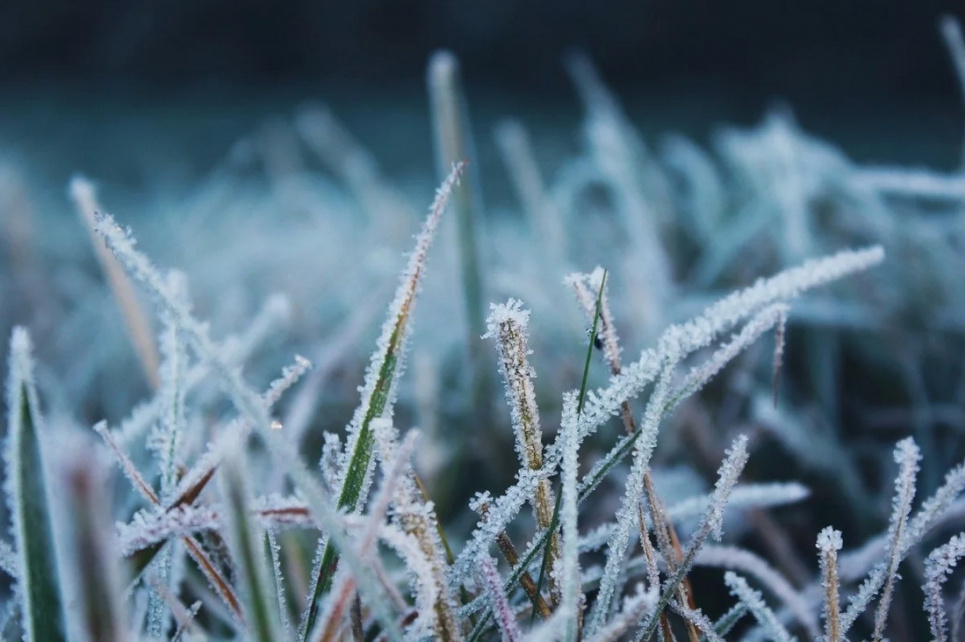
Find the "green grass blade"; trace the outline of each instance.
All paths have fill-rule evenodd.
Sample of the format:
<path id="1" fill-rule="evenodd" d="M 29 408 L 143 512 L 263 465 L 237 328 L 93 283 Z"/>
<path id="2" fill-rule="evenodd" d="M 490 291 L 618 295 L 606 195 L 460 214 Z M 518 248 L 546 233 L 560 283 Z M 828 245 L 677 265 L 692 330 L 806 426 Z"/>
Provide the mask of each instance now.
<path id="1" fill-rule="evenodd" d="M 229 545 L 239 574 L 239 583 L 245 602 L 245 619 L 250 639 L 260 642 L 270 642 L 283 639 L 279 618 L 270 595 L 273 589 L 267 573 L 261 540 L 249 517 L 249 500 L 245 483 L 244 454 L 240 448 L 226 461 L 224 484 Z"/>
<path id="2" fill-rule="evenodd" d="M 578 417 L 582 412 L 584 405 L 588 381 L 589 371 L 593 349 L 596 346 L 602 307 L 602 301 L 608 272 L 604 270 L 597 298 L 591 335 L 587 350 L 581 384 L 577 413 Z"/>
<path id="3" fill-rule="evenodd" d="M 396 360 L 395 356 L 390 352 L 383 363 L 369 409 L 361 426 L 359 437 L 350 460 L 343 487 L 338 499 L 338 508 L 354 508 L 359 500 L 373 452 L 374 434 L 371 429 L 371 421 L 381 415 L 385 408 L 390 385 L 394 377 Z M 305 628 L 305 632 L 313 630 L 318 614 L 318 599 L 330 589 L 337 562 L 337 552 L 331 542 L 327 542 L 323 553 L 318 582 L 316 584 Z M 390 351 L 398 333 L 394 332 L 390 347 Z"/>
<path id="4" fill-rule="evenodd" d="M 439 180 L 443 180 L 453 164 L 474 156 L 467 107 L 462 86 L 459 61 L 450 51 L 438 51 L 430 58 L 427 78 L 435 140 L 435 148 Z M 469 347 L 474 369 L 479 369 L 483 365 L 478 338 L 485 333 L 484 285 L 478 258 L 477 222 L 482 213 L 481 199 L 475 174 L 478 170 L 474 168 L 453 192 L 453 207 L 458 228 L 461 267 L 466 311 L 469 328 Z M 476 371 L 476 376 L 487 375 Z"/>
<path id="5" fill-rule="evenodd" d="M 47 492 L 41 440 L 38 432 L 41 421 L 36 393 L 33 387 L 30 339 L 26 329 L 14 328 L 10 345 L 10 367 L 7 392 L 9 433 L 6 451 L 7 477 L 6 490 L 20 562 L 18 592 L 22 601 L 23 623 L 27 641 L 66 640 L 50 507 Z"/>
<path id="6" fill-rule="evenodd" d="M 602 307 L 602 300 L 608 271 L 604 270 L 597 298 L 592 328 L 587 350 L 579 395 L 577 415 L 581 414 L 584 405 L 593 350 L 596 344 Z M 544 553 L 536 588 L 536 595 L 540 594 L 549 560 L 551 547 L 547 544 L 544 548 Z M 562 489 L 558 494 L 550 526 L 549 533 L 555 533 L 559 523 L 562 495 Z M 536 617 L 535 603 L 531 621 Z M 549 536 L 545 541 L 550 542 Z"/>
<path id="7" fill-rule="evenodd" d="M 464 308 L 466 316 L 468 367 L 470 383 L 470 416 L 475 418 L 475 427 L 487 430 L 493 421 L 491 400 L 495 389 L 492 363 L 479 338 L 486 332 L 485 321 L 487 314 L 486 284 L 480 263 L 482 233 L 479 225 L 484 219 L 484 209 L 479 177 L 480 164 L 476 163 L 466 171 L 465 177 L 453 191 L 452 206 L 457 229 L 458 251 Z M 438 178 L 442 180 L 454 163 L 476 158 L 468 106 L 462 82 L 459 60 L 451 51 L 439 50 L 430 57 L 427 70 L 427 81 Z M 469 445 L 462 431 L 454 431 L 451 436 L 458 451 Z"/>

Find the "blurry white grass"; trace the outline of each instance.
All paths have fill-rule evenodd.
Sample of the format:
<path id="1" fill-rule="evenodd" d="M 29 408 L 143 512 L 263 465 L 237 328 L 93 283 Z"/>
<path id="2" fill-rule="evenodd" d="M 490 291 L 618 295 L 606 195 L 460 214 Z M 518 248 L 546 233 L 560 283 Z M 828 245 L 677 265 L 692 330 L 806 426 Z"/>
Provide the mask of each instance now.
<path id="1" fill-rule="evenodd" d="M 134 346 L 141 362 L 142 369 L 152 388 L 158 388 L 159 384 L 160 359 L 154 333 L 145 313 L 136 296 L 133 284 L 121 265 L 95 231 L 97 212 L 102 210 L 96 199 L 96 194 L 93 184 L 81 177 L 75 177 L 70 183 L 70 194 L 89 234 L 98 259 L 114 293 L 114 297 L 120 307 Z"/>
<path id="2" fill-rule="evenodd" d="M 521 635 L 511 594 L 517 573 L 531 563 L 547 532 L 542 523 L 517 567 L 502 582 L 488 552 L 496 534 L 503 532 L 525 503 L 535 501 L 540 482 L 563 470 L 561 555 L 551 572 L 561 589 L 558 614 L 533 634 L 552 635 L 554 630 L 572 640 L 581 635 L 575 627 L 587 602 L 579 560 L 578 505 L 632 446 L 633 458 L 625 499 L 608 536 L 607 560 L 583 635 L 605 639 L 641 625 L 644 639 L 656 631 L 663 610 L 669 608 L 702 630 L 712 625 L 699 610 L 678 602 L 677 587 L 700 559 L 706 537 L 721 535 L 725 507 L 748 456 L 746 437 L 737 438 L 720 470 L 718 484 L 679 561 L 663 581 L 616 609 L 629 575 L 623 560 L 642 486 L 661 423 L 685 397 L 693 394 L 766 330 L 783 324 L 790 300 L 807 290 L 876 264 L 884 258 L 881 248 L 847 251 L 791 269 L 720 300 L 691 321 L 668 328 L 649 351 L 611 377 L 608 387 L 588 393 L 582 413 L 576 413 L 576 392 L 565 394 L 563 427 L 555 442 L 544 448 L 539 444 L 538 417 L 525 339 L 528 316 L 516 301 L 495 310 L 491 330 L 504 358 L 504 370 L 520 446 L 521 468 L 518 483 L 494 501 L 452 567 L 441 553 L 431 506 L 423 504 L 410 475 L 411 436 L 399 453 L 394 428 L 385 414 L 368 424 L 389 483 L 386 494 L 361 521 L 338 516 L 319 483 L 306 471 L 281 431 L 271 430 L 270 407 L 308 368 L 301 358 L 263 396 L 251 392 L 222 350 L 207 337 L 207 328 L 192 316 L 174 281 L 163 278 L 108 216 L 99 217 L 98 228 L 135 279 L 148 287 L 175 330 L 173 347 L 164 351 L 166 368 L 184 359 L 175 345 L 181 332 L 191 352 L 217 376 L 243 418 L 224 428 L 218 441 L 241 443 L 253 428 L 288 469 L 305 502 L 296 506 L 335 543 L 345 564 L 337 575 L 337 589 L 323 602 L 323 616 L 313 631 L 338 631 L 355 589 L 389 638 L 401 638 L 399 600 L 373 547 L 375 536 L 397 548 L 413 576 L 409 595 L 416 601 L 417 617 L 406 624 L 406 634 L 418 637 L 432 631 L 446 639 L 458 639 L 462 619 L 484 607 L 497 607 L 499 627 L 510 640 Z M 963 473 L 951 473 L 946 487 L 913 518 L 909 516 L 918 456 L 914 443 L 906 439 L 895 452 L 901 466 L 887 558 L 870 576 L 840 623 L 842 635 L 880 589 L 885 589 L 879 612 L 885 612 L 899 562 L 961 491 Z M 653 381 L 657 383 L 637 432 L 625 438 L 579 482 L 577 473 L 580 443 Z M 196 530 L 223 530 L 229 523 L 222 512 L 185 510 L 141 517 L 127 529 L 128 546 L 138 547 L 173 536 L 189 541 Z M 240 627 L 255 627 L 262 639 L 273 639 L 283 628 L 272 601 L 264 599 L 270 581 L 280 587 L 279 570 L 269 580 L 263 561 L 249 561 L 244 598 L 230 597 Z M 137 472 L 106 430 L 101 430 L 136 485 L 155 504 L 176 502 L 192 493 L 215 470 L 227 450 L 214 445 L 162 500 Z M 186 364 L 169 370 L 159 392 L 161 425 L 176 428 L 186 422 L 179 398 L 192 369 Z M 416 273 L 409 266 L 370 372 L 382 371 L 380 357 L 404 330 L 397 319 L 410 314 Z M 777 615 L 741 578 L 729 574 L 726 579 L 739 599 L 771 634 L 780 638 L 788 636 Z M 459 570 L 480 568 L 490 592 L 457 613 L 450 594 L 470 576 Z M 263 511 L 256 502 L 251 509 L 241 493 L 230 507 L 235 531 L 233 551 L 244 558 L 249 529 L 262 528 L 240 516 Z M 756 562 L 741 561 L 741 552 L 719 549 L 723 564 L 754 570 Z M 158 451 L 160 470 L 169 469 L 175 456 L 170 444 Z M 687 369 L 680 367 L 694 352 L 713 346 L 714 351 Z M 153 585 L 167 604 L 178 588 Z M 420 266 L 426 261 L 422 241 L 412 259 Z M 365 534 L 360 544 L 347 536 L 360 528 Z M 205 567 L 204 553 L 189 547 L 189 552 Z M 297 505 L 270 499 L 267 508 Z M 383 394 L 390 400 L 396 373 Z M 348 459 L 335 464 L 345 476 Z M 476 629 L 483 632 L 486 618 L 479 617 Z M 389 353 L 401 358 L 402 348 L 390 348 Z M 789 489 L 788 498 L 800 497 L 800 490 Z M 737 327 L 729 341 L 720 337 Z M 364 393 L 362 409 L 372 405 Z M 787 607 L 796 602 L 784 592 Z"/>
<path id="3" fill-rule="evenodd" d="M 658 253 L 630 243 L 618 253 L 631 265 L 664 261 L 663 269 L 618 269 L 622 291 L 614 299 L 627 342 L 648 343 L 666 322 L 679 319 L 691 298 L 660 295 L 693 291 L 694 285 L 709 292 L 759 271 L 796 262 L 804 255 L 870 239 L 918 255 L 935 268 L 901 275 L 909 279 L 939 279 L 943 294 L 929 301 L 957 301 L 960 297 L 946 267 L 955 256 L 954 240 L 932 234 L 927 217 L 909 216 L 909 202 L 892 200 L 896 193 L 932 198 L 915 186 L 918 175 L 936 177 L 935 172 L 857 166 L 835 148 L 804 133 L 787 113 L 776 114 L 752 132 L 725 128 L 713 141 L 715 156 L 679 135 L 654 151 L 649 149 L 586 59 L 572 65 L 574 78 L 587 105 L 586 144 L 581 152 L 543 185 L 532 162 L 512 164 L 509 171 L 530 210 L 538 200 L 556 221 L 537 220 L 531 227 L 505 217 L 491 220 L 493 239 L 482 239 L 482 258 L 490 258 L 491 298 L 521 297 L 542 319 L 549 337 L 573 336 L 575 317 L 551 314 L 557 275 L 572 266 L 614 261 L 612 249 L 601 250 L 600 233 L 649 238 Z M 301 346 L 330 331 L 331 319 L 356 308 L 356 293 L 383 277 L 416 214 L 406 197 L 325 105 L 299 109 L 290 132 L 259 136 L 253 157 L 288 185 L 299 183 L 306 197 L 300 208 L 278 207 L 277 196 L 254 194 L 248 184 L 236 190 L 231 172 L 217 172 L 196 194 L 178 203 L 160 202 L 159 208 L 180 212 L 176 222 L 144 212 L 145 226 L 157 225 L 183 259 L 198 300 L 215 327 L 235 329 L 269 287 L 282 289 L 295 306 L 291 330 Z M 103 312 L 79 309 L 70 336 L 80 363 L 97 363 L 104 351 L 89 355 L 92 316 Z M 465 346 L 461 322 L 436 327 L 431 344 L 423 346 L 438 360 Z M 456 299 L 439 279 L 426 282 L 427 306 L 445 317 L 461 318 Z M 600 186 L 613 202 L 615 216 L 588 223 L 584 199 Z M 698 255 L 685 266 L 676 265 L 669 241 L 678 234 L 701 240 Z M 892 300 L 848 307 L 849 317 L 868 324 L 889 317 L 880 307 L 898 304 Z M 552 262 L 533 248 L 556 234 L 549 228 L 563 230 L 565 253 Z M 519 124 L 501 129 L 500 140 L 518 152 L 526 130 Z M 826 226 L 810 229 L 799 221 L 827 206 L 832 213 Z M 302 307 L 323 295 L 330 314 L 319 315 Z M 329 176 L 310 171 L 303 152 L 318 156 Z M 228 236 L 245 238 L 246 253 L 238 252 L 236 243 L 209 243 Z M 94 377 L 64 382 L 64 386 L 101 386 Z M 360 267 L 347 278 L 333 278 L 348 261 Z M 441 258 L 449 272 L 457 258 L 445 247 Z M 944 200 L 960 201 L 961 190 L 950 189 Z M 640 212 L 653 213 L 654 229 L 633 231 L 652 222 Z M 676 233 L 667 226 L 672 220 L 686 220 Z M 759 248 L 760 260 L 744 252 L 751 245 Z M 667 299 L 659 306 L 646 305 L 646 298 Z M 665 275 L 639 283 L 638 274 Z M 556 356 L 544 353 L 539 360 L 552 365 Z M 543 377 L 556 377 L 557 368 L 547 367 Z M 251 283 L 252 291 L 240 291 L 240 282 Z M 292 278 L 310 271 L 314 279 Z M 328 239 L 322 252 L 316 239 Z M 605 154 L 610 145 L 620 154 Z M 926 291 L 915 284 L 907 290 Z"/>
<path id="4" fill-rule="evenodd" d="M 795 640 L 779 621 L 773 612 L 764 602 L 760 593 L 752 589 L 743 578 L 728 570 L 724 577 L 725 582 L 735 597 L 744 604 L 766 632 L 768 638 L 776 642 L 791 642 Z"/>

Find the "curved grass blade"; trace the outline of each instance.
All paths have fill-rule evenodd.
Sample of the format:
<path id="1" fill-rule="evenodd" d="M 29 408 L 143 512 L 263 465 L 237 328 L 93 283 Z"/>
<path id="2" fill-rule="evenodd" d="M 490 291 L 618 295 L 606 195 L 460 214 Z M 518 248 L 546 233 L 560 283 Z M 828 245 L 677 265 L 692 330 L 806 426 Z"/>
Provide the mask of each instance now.
<path id="1" fill-rule="evenodd" d="M 20 326 L 13 330 L 10 343 L 10 367 L 7 385 L 8 427 L 9 432 L 6 448 L 6 491 L 19 561 L 18 590 L 22 603 L 22 617 L 26 640 L 66 640 L 54 543 L 52 520 L 44 474 L 45 470 L 39 428 L 41 421 L 38 402 L 32 379 L 31 343 L 27 331 Z"/>

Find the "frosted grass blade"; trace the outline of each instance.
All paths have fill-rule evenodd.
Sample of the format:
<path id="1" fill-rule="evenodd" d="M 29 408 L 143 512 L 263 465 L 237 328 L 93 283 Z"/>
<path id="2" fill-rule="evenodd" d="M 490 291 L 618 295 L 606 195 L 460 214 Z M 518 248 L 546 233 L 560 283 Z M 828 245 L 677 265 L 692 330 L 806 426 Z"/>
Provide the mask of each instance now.
<path id="1" fill-rule="evenodd" d="M 576 413 L 577 420 L 582 411 L 585 401 L 590 367 L 593 350 L 597 342 L 601 316 L 602 305 L 607 275 L 608 271 L 604 270 L 602 276 L 594 311 L 593 320 L 584 365 L 578 399 Z M 552 548 L 550 543 L 545 549 L 537 586 L 537 596 L 541 590 L 544 577 L 549 562 L 550 552 Z M 562 488 L 561 493 L 556 502 L 552 519 L 548 531 L 550 533 L 555 533 L 559 523 L 562 503 Z M 573 435 L 574 442 L 573 447 L 578 448 L 576 444 L 576 436 Z"/>
<path id="2" fill-rule="evenodd" d="M 182 540 L 188 553 L 196 562 L 199 568 L 219 595 L 231 609 L 233 615 L 241 620 L 240 602 L 230 585 L 215 565 L 193 537 L 184 537 Z M 154 506 L 160 508 L 161 502 L 149 484 L 144 480 L 130 459 L 113 438 L 110 431 L 106 429 L 106 425 L 102 422 L 94 427 L 105 441 L 135 489 Z M 131 559 L 133 576 L 138 577 L 147 568 L 164 546 L 164 542 L 158 542 L 136 552 Z"/>
<path id="3" fill-rule="evenodd" d="M 52 518 L 48 497 L 40 430 L 41 420 L 38 401 L 32 378 L 31 340 L 25 328 L 19 327 L 13 329 L 10 344 L 10 365 L 7 386 L 8 426 L 9 433 L 5 451 L 7 475 L 5 487 L 19 561 L 17 589 L 22 601 L 22 617 L 26 640 L 66 640 L 61 602 L 60 586 L 54 544 Z"/>
<path id="4" fill-rule="evenodd" d="M 818 535 L 817 544 L 820 554 L 821 583 L 825 592 L 825 596 L 822 616 L 825 622 L 824 637 L 827 642 L 841 642 L 839 590 L 837 555 L 843 546 L 841 532 L 827 526 Z"/>
<path id="5" fill-rule="evenodd" d="M 738 598 L 740 602 L 746 605 L 749 611 L 762 627 L 768 639 L 778 642 L 794 642 L 795 638 L 790 635 L 774 612 L 764 603 L 761 593 L 751 588 L 744 578 L 728 570 L 725 575 L 724 580 L 734 596 Z"/>
<path id="6" fill-rule="evenodd" d="M 351 453 L 343 468 L 338 503 L 340 509 L 354 509 L 363 498 L 370 480 L 373 458 L 374 435 L 371 424 L 373 420 L 391 412 L 394 394 L 409 331 L 409 325 L 420 281 L 426 265 L 427 254 L 444 210 L 464 168 L 464 164 L 459 163 L 454 166 L 438 191 L 401 281 L 390 309 L 390 316 L 384 326 L 378 344 L 379 348 L 372 357 L 362 392 L 362 404 L 358 407 L 349 428 L 349 438 L 346 453 Z M 319 598 L 330 588 L 337 561 L 338 555 L 331 542 L 326 541 L 306 620 L 300 628 L 303 635 L 313 629 L 319 612 Z"/>
<path id="7" fill-rule="evenodd" d="M 147 380 L 153 390 L 160 386 L 159 374 L 160 358 L 153 331 L 143 308 L 137 298 L 131 278 L 125 272 L 122 265 L 112 254 L 95 230 L 97 212 L 101 209 L 97 200 L 95 188 L 91 182 L 81 177 L 73 177 L 69 190 L 72 199 L 88 232 L 98 260 L 105 275 L 124 318 L 130 337 Z"/>

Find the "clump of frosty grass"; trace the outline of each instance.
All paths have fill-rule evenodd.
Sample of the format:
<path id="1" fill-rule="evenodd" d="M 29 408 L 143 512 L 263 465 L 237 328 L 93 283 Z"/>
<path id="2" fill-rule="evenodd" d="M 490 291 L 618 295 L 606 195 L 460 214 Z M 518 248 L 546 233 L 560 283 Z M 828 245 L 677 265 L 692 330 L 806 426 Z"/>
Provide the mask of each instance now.
<path id="1" fill-rule="evenodd" d="M 391 417 L 396 387 L 405 363 L 409 327 L 432 240 L 464 166 L 456 164 L 439 190 L 402 277 L 363 384 L 359 404 L 329 478 L 309 470 L 271 409 L 311 366 L 299 355 L 262 394 L 249 387 L 225 347 L 215 342 L 184 300 L 181 277 L 158 270 L 108 214 L 96 212 L 92 226 L 112 253 L 101 258 L 122 293 L 130 291 L 129 279 L 146 290 L 157 307 L 162 328 L 156 397 L 137 412 L 154 414 L 145 443 L 161 478 L 155 485 L 123 447 L 135 439 L 102 423 L 95 427 L 145 505 L 113 534 L 103 526 L 111 521 L 96 479 L 103 474 L 86 451 L 56 453 L 44 422 L 34 384 L 30 340 L 26 328 L 13 330 L 8 384 L 7 497 L 14 524 L 13 545 L 4 545 L 4 568 L 16 583 L 6 625 L 32 639 L 61 639 L 72 634 L 96 640 L 224 632 L 259 640 L 328 639 L 372 629 L 392 639 L 432 636 L 442 639 L 478 638 L 496 624 L 503 637 L 520 637 L 529 607 L 541 600 L 544 618 L 529 634 L 548 638 L 611 637 L 641 627 L 646 638 L 667 624 L 666 607 L 682 615 L 692 631 L 717 636 L 682 585 L 709 536 L 720 540 L 727 503 L 748 457 L 746 436 L 737 438 L 721 467 L 716 490 L 681 556 L 660 539 L 647 558 L 650 602 L 644 610 L 633 601 L 621 607 L 615 599 L 638 580 L 626 572 L 626 557 L 643 497 L 644 480 L 663 420 L 762 334 L 785 323 L 789 302 L 805 291 L 875 265 L 885 257 L 879 246 L 806 262 L 718 301 L 692 320 L 666 328 L 654 347 L 620 370 L 602 390 L 565 392 L 560 437 L 544 447 L 528 354 L 529 313 L 518 300 L 493 306 L 488 335 L 496 342 L 521 463 L 516 483 L 497 497 L 477 497 L 473 506 L 484 516 L 458 554 L 450 553 L 432 503 L 423 493 L 410 461 L 417 434 L 411 430 L 403 443 Z M 626 458 L 631 462 L 622 506 L 609 527 L 606 562 L 595 589 L 588 588 L 580 560 L 579 507 L 605 476 Z M 581 443 L 653 382 L 655 386 L 640 424 L 581 478 L 579 464 Z M 508 540 L 507 529 L 527 503 L 534 507 L 538 529 L 505 577 L 499 573 L 489 549 Z M 190 402 L 197 384 L 210 376 L 234 410 L 215 423 L 207 446 L 189 434 L 202 428 Z M 277 542 L 293 528 L 317 532 L 316 562 L 309 568 L 293 569 L 299 555 Z M 255 497 L 256 467 L 276 466 L 288 479 L 290 494 Z M 529 596 L 515 596 L 518 579 L 542 564 L 541 549 L 547 548 L 548 594 L 530 582 Z M 736 592 L 754 616 L 780 628 L 777 618 L 751 589 Z M 284 571 L 309 581 L 301 615 L 293 611 L 286 593 L 299 588 Z M 384 560 L 378 541 L 397 552 L 405 570 L 402 575 Z M 709 346 L 715 348 L 678 378 L 684 359 Z M 897 547 L 907 521 L 892 529 L 894 561 L 908 550 Z M 563 482 L 557 519 L 550 479 L 559 474 Z M 54 523 L 70 522 L 63 546 L 54 546 Z M 252 439 L 265 445 L 257 460 L 244 445 Z M 651 523 L 667 529 L 664 509 L 650 514 Z M 198 586 L 187 581 L 193 566 L 207 582 Z M 595 314 L 598 318 L 605 300 L 602 279 Z M 75 181 L 74 192 L 91 195 L 88 185 Z M 47 487 L 69 488 L 69 502 Z M 113 579 L 123 571 L 126 576 L 126 594 Z M 606 342 L 615 343 L 614 328 L 604 324 Z M 377 494 L 367 502 L 373 479 L 380 478 Z M 221 490 L 202 495 L 217 476 Z M 874 573 L 860 596 L 874 593 Z M 199 598 L 191 606 L 180 602 L 188 592 Z M 889 587 L 895 573 L 893 563 L 883 576 Z M 914 480 L 904 473 L 903 496 Z M 130 316 L 142 313 L 132 301 Z"/>
<path id="2" fill-rule="evenodd" d="M 919 333 L 898 333 L 895 346 L 872 348 L 873 360 L 910 397 L 915 435 L 873 450 L 881 493 L 866 490 L 867 464 L 817 412 L 840 412 L 844 375 L 835 364 L 837 329 L 869 335 L 902 318 L 957 340 L 963 291 L 951 263 L 960 266 L 965 175 L 855 166 L 836 149 L 804 135 L 784 113 L 751 132 L 726 131 L 717 141 L 717 160 L 683 137 L 670 137 L 656 159 L 584 57 L 568 65 L 587 108 L 584 154 L 565 166 L 554 184 L 545 184 L 523 125 L 506 121 L 495 134 L 529 222 L 523 226 L 482 230 L 478 181 L 464 161 L 473 150 L 457 60 L 440 53 L 429 64 L 440 186 L 413 243 L 409 207 L 330 112 L 318 107 L 301 111 L 294 128 L 367 213 L 389 213 L 364 231 L 375 239 L 407 239 L 409 250 L 367 367 L 339 369 L 354 356 L 365 322 L 387 297 L 343 287 L 338 304 L 349 319 L 310 361 L 283 346 L 271 376 L 252 357 L 297 313 L 282 296 L 267 296 L 245 328 L 223 340 L 212 329 L 236 307 L 195 294 L 228 287 L 216 279 L 248 273 L 236 254 L 205 252 L 228 264 L 186 273 L 158 268 L 100 203 L 91 182 L 75 178 L 69 192 L 87 228 L 119 320 L 110 329 L 137 358 L 147 388 L 125 419 L 78 426 L 63 402 L 75 396 L 110 419 L 113 400 L 91 382 L 72 389 L 45 371 L 42 328 L 14 327 L 7 357 L 4 475 L 9 537 L 0 541 L 2 639 L 51 640 L 621 640 L 904 639 L 930 633 L 935 640 L 959 639 L 965 601 L 948 597 L 964 552 L 965 462 L 936 473 L 932 461 L 944 453 L 933 428 L 952 412 L 929 402 L 931 380 L 913 366 L 944 363 Z M 336 216 L 288 219 L 287 251 L 266 253 L 305 299 L 365 261 L 367 248 Z M 458 431 L 477 431 L 476 443 L 507 444 L 498 456 L 516 475 L 447 511 L 439 497 L 455 497 L 441 468 L 468 465 L 471 439 Z M 816 496 L 821 474 L 854 515 L 815 510 L 805 522 L 783 524 L 771 514 Z M 333 195 L 277 168 L 275 189 L 295 208 Z M 802 466 L 801 481 L 755 482 L 778 446 Z M 562 288 L 571 290 L 590 336 L 564 332 Z M 956 22 L 948 18 L 941 30 L 965 79 L 965 46 Z M 351 414 L 326 403 L 328 392 L 354 373 Z M 566 275 L 596 242 L 614 265 Z M 420 307 L 448 311 L 427 337 L 414 332 Z M 459 373 L 446 381 L 439 362 L 454 345 L 464 348 Z M 6 292 L 25 292 L 32 261 L 24 252 Z M 834 282 L 873 284 L 845 302 L 825 293 Z M 481 251 L 488 233 L 518 262 L 507 267 Z M 440 297 L 425 277 L 436 270 L 460 285 Z M 576 224 L 583 207 L 611 208 L 600 225 Z M 945 207 L 958 217 L 955 228 L 935 228 L 934 211 Z M 467 313 L 466 324 L 449 323 L 449 298 Z M 111 363 L 94 359 L 71 372 L 107 371 Z M 500 414 L 490 406 L 501 384 L 507 408 Z M 313 247 L 322 233 L 330 240 L 331 257 Z M 222 203 L 223 192 L 213 190 L 195 203 Z M 671 466 L 674 442 L 687 464 Z M 455 244 L 439 230 L 451 217 Z M 504 293 L 509 267 L 520 272 Z M 893 265 L 911 256 L 916 269 Z"/>
<path id="3" fill-rule="evenodd" d="M 417 434 L 411 430 L 403 442 L 391 419 L 396 387 L 405 362 L 408 331 L 432 240 L 463 166 L 456 164 L 438 192 L 403 275 L 361 389 L 361 401 L 330 479 L 309 470 L 270 409 L 311 366 L 299 356 L 263 394 L 253 390 L 184 301 L 180 281 L 154 267 L 110 216 L 98 212 L 93 226 L 126 274 L 152 296 L 163 328 L 157 395 L 142 411 L 155 414 L 146 443 L 160 475 L 157 487 L 125 450 L 123 428 L 95 427 L 145 504 L 114 534 L 103 526 L 111 521 L 96 479 L 103 474 L 86 452 L 55 453 L 34 386 L 30 339 L 23 327 L 13 331 L 8 384 L 7 497 L 14 524 L 13 544 L 4 546 L 4 567 L 16 584 L 5 627 L 33 639 L 102 639 L 233 634 L 258 640 L 325 639 L 377 630 L 388 638 L 478 639 L 492 629 L 512 640 L 527 635 L 549 639 L 613 639 L 636 629 L 645 637 L 673 629 L 666 609 L 681 616 L 691 632 L 715 639 L 732 618 L 715 624 L 701 612 L 684 583 L 709 537 L 720 541 L 727 505 L 749 456 L 747 436 L 736 439 L 720 469 L 717 485 L 695 530 L 675 548 L 658 536 L 656 548 L 647 538 L 645 599 L 620 605 L 618 597 L 641 581 L 628 570 L 629 543 L 645 520 L 666 530 L 665 508 L 643 516 L 644 482 L 662 423 L 685 398 L 695 393 L 766 331 L 784 325 L 789 303 L 803 292 L 880 263 L 885 253 L 877 246 L 806 262 L 724 298 L 688 322 L 672 325 L 636 361 L 621 367 L 604 389 L 564 393 L 562 423 L 557 440 L 544 446 L 527 347 L 530 314 L 518 300 L 493 306 L 488 334 L 496 343 L 516 434 L 520 467 L 516 483 L 499 495 L 473 500 L 482 518 L 459 552 L 449 552 L 432 502 L 421 491 L 410 461 Z M 960 468 L 915 519 L 908 520 L 916 464 L 902 465 L 888 564 L 873 568 L 854 603 L 865 607 L 883 586 L 889 593 L 898 563 L 965 484 Z M 602 571 L 582 559 L 578 508 L 622 460 L 630 461 L 624 496 L 605 541 L 606 561 Z M 579 464 L 582 443 L 652 383 L 654 387 L 640 423 L 581 478 Z M 216 381 L 233 409 L 210 430 L 212 441 L 190 453 L 190 432 L 201 428 L 190 402 L 193 390 L 206 376 Z M 527 503 L 536 511 L 537 531 L 503 576 L 489 552 L 495 546 L 509 552 L 507 529 Z M 778 616 L 740 576 L 730 573 L 726 578 L 737 599 L 772 634 L 790 639 Z M 266 465 L 284 471 L 292 490 L 287 496 L 251 494 Z M 316 563 L 295 570 L 299 556 L 287 533 L 291 528 L 317 533 Z M 542 574 L 544 563 L 550 577 L 545 594 L 539 584 L 517 593 L 522 574 Z M 386 563 L 379 541 L 399 554 L 404 572 Z M 854 619 L 851 610 L 828 628 L 845 633 Z M 538 600 L 543 604 L 541 621 L 530 627 L 526 618 Z M 66 521 L 64 544 L 54 546 L 53 524 Z M 902 462 L 916 456 L 911 439 L 898 445 Z M 285 597 L 301 587 L 288 576 L 300 575 L 309 582 L 307 594 Z M 557 519 L 550 478 L 562 478 Z M 781 501 L 781 487 L 760 494 L 761 503 Z M 709 346 L 713 351 L 686 369 L 686 358 Z M 604 307 L 604 284 L 600 278 L 595 322 Z M 257 457 L 243 446 L 251 439 L 265 445 Z M 614 327 L 604 324 L 605 341 L 615 344 Z M 216 476 L 221 490 L 202 494 Z M 67 500 L 47 487 L 70 488 Z M 367 502 L 374 479 L 380 479 L 377 493 Z M 126 593 L 113 579 L 125 573 Z M 187 580 L 195 568 L 206 582 Z M 187 594 L 197 595 L 194 604 L 181 603 Z M 836 604 L 823 611 L 837 619 Z M 299 616 L 291 602 L 305 604 Z"/>

